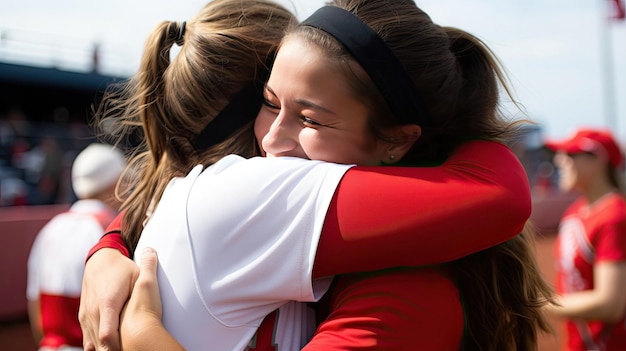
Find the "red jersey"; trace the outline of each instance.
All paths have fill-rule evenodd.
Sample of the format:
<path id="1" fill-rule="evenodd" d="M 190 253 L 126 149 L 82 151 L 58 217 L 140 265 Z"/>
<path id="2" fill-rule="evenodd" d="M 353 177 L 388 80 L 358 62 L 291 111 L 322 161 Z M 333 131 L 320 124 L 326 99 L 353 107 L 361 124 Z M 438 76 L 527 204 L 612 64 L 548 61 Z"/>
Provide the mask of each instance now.
<path id="1" fill-rule="evenodd" d="M 328 301 L 321 300 L 319 309 L 328 308 L 328 316 L 322 316 L 322 321 L 312 339 L 303 350 L 307 351 L 318 350 L 385 350 L 404 351 L 423 350 L 456 351 L 460 350 L 464 324 L 464 316 L 458 290 L 445 271 L 431 268 L 391 269 L 369 273 L 358 273 L 336 276 L 334 285 L 327 294 Z"/>
<path id="2" fill-rule="evenodd" d="M 347 171 L 338 187 L 328 210 L 317 251 L 313 271 L 314 277 L 372 271 L 396 267 L 417 266 L 451 261 L 504 242 L 520 233 L 531 212 L 531 199 L 527 175 L 518 159 L 507 146 L 494 141 L 474 141 L 463 144 L 441 167 L 354 167 Z M 316 333 L 306 351 L 326 350 L 331 343 L 338 349 L 379 348 L 383 345 L 392 345 L 394 350 L 413 349 L 428 336 L 428 342 L 441 342 L 454 349 L 458 349 L 460 339 L 455 339 L 462 327 L 457 322 L 463 316 L 458 307 L 458 292 L 446 277 L 435 271 L 420 269 L 384 274 L 347 276 L 337 279 L 339 290 L 327 292 L 334 297 L 330 304 L 333 309 Z M 104 247 L 120 248 L 123 244 L 118 226 L 109 228 L 110 235 L 92 249 L 90 254 Z M 386 291 L 384 306 L 390 306 L 389 311 L 372 318 L 376 311 L 368 316 L 363 307 L 378 305 L 383 298 L 379 293 L 372 299 L 372 290 Z M 430 326 L 446 320 L 451 322 L 441 331 L 453 336 L 434 339 Z M 258 333 L 272 333 L 272 326 L 264 321 Z M 257 343 L 255 350 L 275 350 L 271 345 L 263 346 Z M 416 308 L 429 301 L 429 311 Z M 416 339 L 417 329 L 424 332 L 424 338 Z M 347 326 L 352 338 L 343 338 Z M 401 311 L 406 308 L 408 318 L 401 318 Z M 257 336 L 257 340 L 272 340 L 272 337 Z M 352 316 L 349 323 L 344 318 L 348 315 Z M 423 287 L 433 283 L 432 289 Z M 373 301 L 364 301 L 365 296 Z"/>
<path id="3" fill-rule="evenodd" d="M 555 256 L 557 260 L 557 290 L 560 294 L 564 294 L 593 289 L 593 265 L 598 262 L 607 261 L 626 261 L 626 202 L 622 196 L 616 193 L 611 193 L 599 200 L 590 207 L 586 200 L 582 197 L 575 201 L 566 211 L 560 224 L 558 237 L 555 246 Z M 611 351 L 626 350 L 626 334 L 625 319 L 618 323 L 611 324 L 600 321 L 570 320 L 566 321 L 567 343 L 565 350 L 590 350 Z"/>

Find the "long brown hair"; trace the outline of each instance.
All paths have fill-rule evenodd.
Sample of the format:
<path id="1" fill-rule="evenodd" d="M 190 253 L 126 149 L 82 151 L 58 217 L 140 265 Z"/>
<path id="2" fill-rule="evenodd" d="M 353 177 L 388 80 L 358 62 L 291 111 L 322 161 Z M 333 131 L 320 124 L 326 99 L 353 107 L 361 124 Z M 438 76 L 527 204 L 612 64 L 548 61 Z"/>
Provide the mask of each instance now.
<path id="1" fill-rule="evenodd" d="M 134 251 L 145 221 L 158 202 L 170 178 L 186 175 L 196 164 L 210 165 L 229 153 L 247 157 L 259 154 L 253 130 L 253 122 L 247 123 L 231 136 L 205 150 L 196 150 L 193 142 L 198 135 L 229 102 L 237 94 L 256 80 L 267 76 L 267 63 L 273 59 L 277 47 L 287 28 L 295 23 L 295 16 L 283 7 L 271 1 L 261 0 L 213 0 L 202 8 L 196 16 L 185 24 L 168 21 L 160 23 L 148 37 L 138 72 L 120 88 L 110 90 L 96 110 L 95 123 L 119 144 L 126 143 L 130 134 L 140 143 L 133 148 L 133 156 L 129 164 L 134 181 L 132 190 L 126 194 L 120 194 L 124 200 L 122 208 L 126 210 L 122 235 L 129 248 Z M 170 63 L 171 48 L 175 43 L 180 44 L 180 51 Z"/>
<path id="2" fill-rule="evenodd" d="M 441 164 L 456 147 L 469 140 L 481 139 L 505 142 L 515 135 L 524 121 L 507 120 L 500 107 L 500 90 L 504 92 L 514 101 L 505 71 L 492 51 L 478 38 L 460 29 L 440 26 L 432 22 L 429 16 L 409 0 L 334 0 L 328 5 L 342 8 L 357 16 L 381 37 L 404 67 L 422 98 L 429 117 L 429 123 L 421 125 L 422 134 L 401 161 L 410 164 Z M 450 263 L 454 278 L 463 298 L 466 325 L 462 346 L 464 350 L 536 350 L 539 330 L 549 331 L 549 327 L 541 308 L 553 298 L 553 291 L 541 276 L 535 258 L 532 229 L 528 224 L 521 234 L 507 242 Z M 299 26 L 288 34 L 318 47 L 342 69 L 356 97 L 370 109 L 370 126 L 373 133 L 383 139 L 385 128 L 400 124 L 374 83 L 340 43 L 322 30 L 306 25 Z"/>

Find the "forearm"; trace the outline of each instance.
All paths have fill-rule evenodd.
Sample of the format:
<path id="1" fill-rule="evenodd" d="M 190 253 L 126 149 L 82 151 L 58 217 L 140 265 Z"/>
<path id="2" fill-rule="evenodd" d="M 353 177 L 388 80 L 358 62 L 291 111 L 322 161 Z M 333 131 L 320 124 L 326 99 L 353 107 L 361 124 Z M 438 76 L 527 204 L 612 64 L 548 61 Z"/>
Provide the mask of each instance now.
<path id="1" fill-rule="evenodd" d="M 347 172 L 336 193 L 329 209 L 318 248 L 314 269 L 315 277 L 404 266 L 417 266 L 450 261 L 501 243 L 520 233 L 531 212 L 531 199 L 527 176 L 517 157 L 505 146 L 496 142 L 474 141 L 463 146 L 442 166 L 425 168 L 411 167 L 402 168 L 398 167 L 356 168 Z"/>
<path id="2" fill-rule="evenodd" d="M 148 325 L 143 325 L 138 328 L 126 325 L 122 321 L 121 340 L 123 350 L 127 350 L 140 351 L 144 350 L 148 351 L 163 350 L 172 351 L 185 350 L 185 348 L 175 339 L 171 336 L 159 321 L 155 320 Z"/>
<path id="3" fill-rule="evenodd" d="M 548 310 L 559 317 L 592 320 L 601 320 L 612 323 L 615 323 L 623 319 L 626 312 L 626 262 L 622 261 L 600 261 L 595 263 L 594 268 L 594 287 L 593 289 L 563 294 L 558 302 L 558 306 L 550 306 Z"/>
<path id="4" fill-rule="evenodd" d="M 28 312 L 30 325 L 33 338 L 37 344 L 40 342 L 43 336 L 43 333 L 41 321 L 41 317 L 40 300 L 28 300 L 27 305 Z"/>
<path id="5" fill-rule="evenodd" d="M 552 305 L 548 307 L 548 312 L 562 318 L 572 319 L 599 320 L 610 322 L 614 322 L 620 318 L 616 314 L 616 306 L 610 303 L 606 303 L 599 292 L 594 290 L 587 290 L 579 292 L 567 294 L 560 297 L 557 302 L 559 306 Z"/>

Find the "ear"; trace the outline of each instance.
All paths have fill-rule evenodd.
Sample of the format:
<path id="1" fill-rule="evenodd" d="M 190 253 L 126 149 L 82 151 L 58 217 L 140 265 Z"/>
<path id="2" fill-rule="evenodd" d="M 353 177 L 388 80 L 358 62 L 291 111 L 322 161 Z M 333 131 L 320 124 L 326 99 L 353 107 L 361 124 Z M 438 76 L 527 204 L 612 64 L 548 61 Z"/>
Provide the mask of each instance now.
<path id="1" fill-rule="evenodd" d="M 392 164 L 403 158 L 413 145 L 417 141 L 421 135 L 421 127 L 414 124 L 410 124 L 393 128 L 387 135 L 388 135 L 393 142 L 389 142 L 387 150 L 387 160 L 383 161 L 387 164 Z"/>

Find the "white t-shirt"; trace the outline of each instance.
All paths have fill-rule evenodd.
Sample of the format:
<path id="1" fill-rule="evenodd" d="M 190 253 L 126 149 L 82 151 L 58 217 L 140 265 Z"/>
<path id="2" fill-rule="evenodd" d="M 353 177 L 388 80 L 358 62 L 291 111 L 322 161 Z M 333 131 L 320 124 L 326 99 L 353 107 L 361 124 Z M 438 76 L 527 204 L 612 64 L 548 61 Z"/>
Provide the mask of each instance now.
<path id="1" fill-rule="evenodd" d="M 204 171 L 198 165 L 184 178 L 172 179 L 144 230 L 138 244 L 135 259 L 139 261 L 142 249 L 147 246 L 156 249 L 159 259 L 158 277 L 163 307 L 163 322 L 167 330 L 188 350 L 244 350 L 265 316 L 283 305 L 279 314 L 278 335 L 284 335 L 279 351 L 299 349 L 311 334 L 301 332 L 301 328 L 315 328 L 302 319 L 298 307 L 286 303 L 291 300 L 305 302 L 317 301 L 328 289 L 331 278 L 312 281 L 312 267 L 321 230 L 328 207 L 340 179 L 351 166 L 292 158 L 260 158 L 246 159 L 230 155 Z"/>

